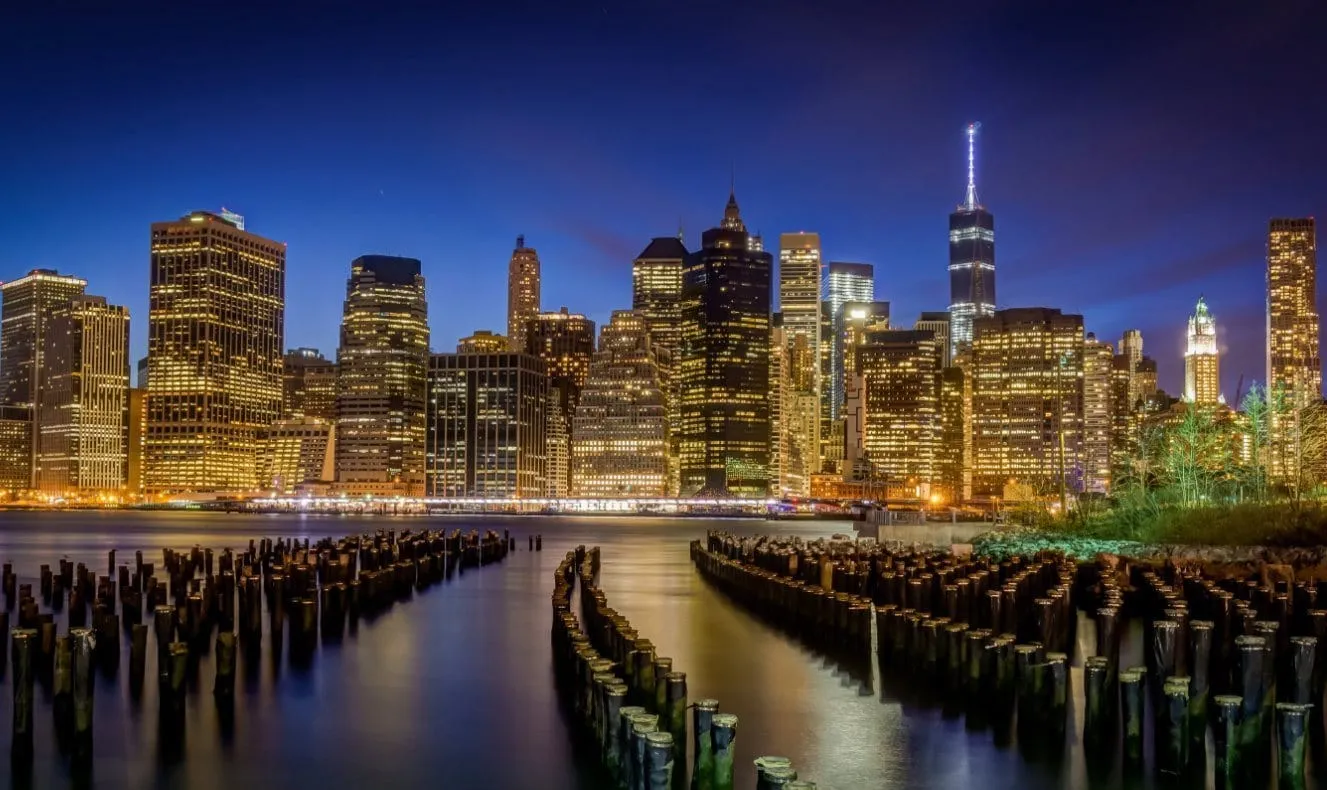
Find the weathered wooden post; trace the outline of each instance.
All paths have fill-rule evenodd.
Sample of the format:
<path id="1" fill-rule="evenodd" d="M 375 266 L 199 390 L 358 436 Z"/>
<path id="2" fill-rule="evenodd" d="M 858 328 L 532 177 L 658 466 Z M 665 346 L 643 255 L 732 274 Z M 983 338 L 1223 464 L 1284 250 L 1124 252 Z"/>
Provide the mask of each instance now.
<path id="1" fill-rule="evenodd" d="M 1158 737 L 1158 766 L 1162 773 L 1180 775 L 1187 769 L 1189 750 L 1189 735 L 1188 730 L 1190 714 L 1189 701 L 1189 679 L 1185 677 L 1172 677 L 1166 679 L 1163 685 L 1163 712 L 1157 717 L 1158 729 L 1164 729 L 1164 737 Z"/>
<path id="2" fill-rule="evenodd" d="M 1263 717 L 1264 699 L 1267 692 L 1264 686 L 1265 679 L 1264 664 L 1266 657 L 1265 639 L 1260 636 L 1243 635 L 1236 638 L 1234 655 L 1235 667 L 1234 689 L 1241 698 L 1243 707 L 1240 718 L 1240 753 L 1251 753 L 1254 745 L 1261 737 L 1263 729 Z"/>
<path id="3" fill-rule="evenodd" d="M 1306 729 L 1307 715 L 1313 706 L 1307 704 L 1287 703 L 1278 703 L 1275 707 L 1276 713 L 1279 751 L 1278 772 L 1278 788 L 1286 790 L 1302 790 L 1305 786 L 1305 775 Z"/>
<path id="4" fill-rule="evenodd" d="M 1212 699 L 1215 711 L 1213 726 L 1215 761 L 1215 775 L 1217 788 L 1225 788 L 1231 790 L 1238 786 L 1242 760 L 1240 724 L 1243 702 L 1240 697 L 1232 695 L 1217 695 Z"/>
<path id="5" fill-rule="evenodd" d="M 1119 679 L 1124 717 L 1124 753 L 1127 762 L 1134 766 L 1141 765 L 1143 757 L 1143 723 L 1145 712 L 1144 673 L 1135 667 L 1120 673 Z"/>
<path id="6" fill-rule="evenodd" d="M 1084 740 L 1089 746 L 1096 747 L 1105 742 L 1110 719 L 1110 699 L 1107 689 L 1109 685 L 1108 658 L 1099 655 L 1086 658 L 1084 665 L 1085 710 L 1084 727 Z"/>
<path id="7" fill-rule="evenodd" d="M 34 668 L 32 643 L 36 635 L 29 629 L 16 629 L 12 632 L 13 658 L 13 694 L 12 759 L 17 764 L 25 764 L 32 759 L 33 741 Z"/>
<path id="8" fill-rule="evenodd" d="M 687 681 L 685 672 L 674 671 L 667 673 L 666 705 L 668 728 L 673 737 L 674 743 L 674 752 L 684 757 L 685 749 L 687 698 Z"/>
<path id="9" fill-rule="evenodd" d="M 1286 702 L 1308 705 L 1315 699 L 1313 695 L 1313 675 L 1316 662 L 1317 638 L 1313 636 L 1292 636 L 1289 640 L 1289 658 L 1286 677 L 1282 689 L 1282 695 Z"/>
<path id="10" fill-rule="evenodd" d="M 647 713 L 642 706 L 629 705 L 621 707 L 619 711 L 619 723 L 617 735 L 621 769 L 620 776 L 623 784 L 628 788 L 635 788 L 637 772 L 635 768 L 635 764 L 632 737 L 634 718 L 639 715 Z"/>
<path id="11" fill-rule="evenodd" d="M 707 698 L 696 701 L 693 716 L 693 732 L 695 751 L 693 769 L 693 781 L 697 790 L 712 790 L 714 781 L 713 740 L 712 730 L 714 717 L 717 713 L 719 705 L 717 700 Z"/>
<path id="12" fill-rule="evenodd" d="M 216 636 L 215 649 L 216 675 L 214 683 L 214 695 L 227 698 L 232 696 L 234 691 L 236 635 L 230 631 L 222 631 Z"/>
<path id="13" fill-rule="evenodd" d="M 646 752 L 646 790 L 671 790 L 674 767 L 673 757 L 674 739 L 670 733 L 656 731 L 647 733 L 644 737 Z"/>
<path id="14" fill-rule="evenodd" d="M 141 623 L 135 623 L 131 628 L 130 665 L 130 672 L 129 679 L 131 692 L 136 698 L 141 692 L 145 675 L 147 626 Z"/>
<path id="15" fill-rule="evenodd" d="M 712 732 L 714 772 L 713 790 L 732 790 L 734 781 L 735 752 L 738 718 L 735 714 L 717 713 L 712 718 Z"/>
<path id="16" fill-rule="evenodd" d="M 670 712 L 667 703 L 667 674 L 672 671 L 673 660 L 668 657 L 655 657 L 653 669 L 654 685 L 651 694 L 653 698 L 653 708 L 660 716 L 661 725 L 663 730 L 667 731 L 670 726 L 668 717 Z"/>
<path id="17" fill-rule="evenodd" d="M 630 743 L 632 760 L 633 786 L 642 790 L 648 788 L 649 767 L 647 760 L 648 753 L 646 735 L 658 732 L 658 715 L 650 713 L 636 713 L 631 718 Z"/>
<path id="18" fill-rule="evenodd" d="M 1195 620 L 1188 623 L 1190 695 L 1190 714 L 1189 731 L 1190 739 L 1196 743 L 1205 741 L 1209 705 L 1212 644 L 1214 633 L 1214 622 Z"/>
<path id="19" fill-rule="evenodd" d="M 95 640 L 92 630 L 85 628 L 79 628 L 70 630 L 70 637 L 72 645 L 72 691 L 74 710 L 74 727 L 76 754 L 81 758 L 91 757 L 91 748 L 93 713 L 94 654 Z"/>
<path id="20" fill-rule="evenodd" d="M 621 715 L 628 691 L 626 685 L 619 682 L 615 682 L 606 686 L 604 692 L 604 723 L 601 746 L 606 766 L 615 780 L 621 777 L 622 759 L 619 734 Z"/>

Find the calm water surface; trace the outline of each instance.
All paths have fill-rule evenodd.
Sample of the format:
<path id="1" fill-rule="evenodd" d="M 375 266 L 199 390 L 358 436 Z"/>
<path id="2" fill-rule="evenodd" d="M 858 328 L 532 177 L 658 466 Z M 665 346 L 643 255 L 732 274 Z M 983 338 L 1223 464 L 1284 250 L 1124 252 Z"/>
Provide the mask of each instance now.
<path id="1" fill-rule="evenodd" d="M 49 700 L 38 690 L 35 767 L 27 780 L 0 773 L 0 781 L 33 787 L 344 788 L 356 787 L 593 788 L 603 779 L 574 745 L 552 683 L 549 598 L 553 568 L 577 544 L 602 546 L 601 586 L 614 606 L 687 675 L 691 700 L 709 696 L 740 717 L 737 788 L 755 787 L 750 760 L 761 754 L 783 754 L 822 788 L 1027 788 L 1151 786 L 1151 780 L 1087 775 L 1080 749 L 1081 704 L 1061 757 L 1029 761 L 1013 746 L 996 746 L 989 730 L 970 730 L 964 720 L 921 702 L 906 683 L 880 678 L 869 662 L 826 657 L 746 612 L 699 578 L 689 563 L 688 542 L 715 526 L 735 532 L 795 533 L 810 537 L 850 531 L 848 523 L 542 517 L 413 519 L 149 512 L 0 513 L 0 559 L 13 562 L 21 581 L 37 585 L 38 565 L 67 557 L 104 571 L 109 548 L 124 562 L 140 549 L 160 567 L 161 547 L 241 548 L 258 536 L 318 538 L 385 528 L 510 529 L 519 548 L 501 565 L 466 572 L 360 625 L 341 643 L 321 646 L 308 667 L 291 667 L 288 654 L 247 671 L 240 661 L 233 730 L 221 726 L 210 691 L 214 671 L 210 656 L 202 657 L 187 706 L 183 756 L 159 751 L 154 650 L 150 649 L 142 700 L 129 700 L 126 655 L 118 679 L 96 679 L 93 776 L 75 776 L 57 748 Z M 12 700 L 7 677 L 0 698 L 0 730 L 7 732 Z M 543 552 L 527 552 L 526 535 L 543 534 Z"/>

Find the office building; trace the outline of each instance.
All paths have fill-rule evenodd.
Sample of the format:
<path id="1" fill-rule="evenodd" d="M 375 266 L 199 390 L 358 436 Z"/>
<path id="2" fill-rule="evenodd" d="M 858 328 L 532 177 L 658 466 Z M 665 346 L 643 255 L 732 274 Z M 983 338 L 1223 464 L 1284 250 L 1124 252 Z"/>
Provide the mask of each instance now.
<path id="1" fill-rule="evenodd" d="M 972 353 L 973 496 L 982 499 L 1009 499 L 1007 489 L 1037 492 L 1038 497 L 1079 490 L 1073 485 L 1081 467 L 1083 439 L 1083 359 L 1084 341 L 1082 317 L 1047 308 L 1019 308 L 1002 310 L 975 320 Z"/>
<path id="2" fill-rule="evenodd" d="M 472 334 L 459 340 L 457 347 L 457 353 L 502 353 L 510 350 L 509 340 L 506 336 L 494 333 L 489 330 L 477 330 Z"/>
<path id="3" fill-rule="evenodd" d="M 1118 345 L 1117 354 L 1123 357 L 1130 376 L 1128 399 L 1131 410 L 1139 408 L 1138 404 L 1152 395 L 1145 387 L 1146 382 L 1139 378 L 1140 365 L 1144 356 L 1143 338 L 1140 330 L 1134 329 L 1124 331 Z"/>
<path id="4" fill-rule="evenodd" d="M 528 324 L 540 311 L 541 276 L 539 259 L 536 249 L 525 246 L 525 237 L 519 235 L 509 262 L 508 279 L 508 315 L 507 335 L 511 350 L 521 352 L 526 346 L 526 333 Z"/>
<path id="5" fill-rule="evenodd" d="M 1111 441 L 1115 430 L 1112 412 L 1113 394 L 1114 349 L 1109 342 L 1098 341 L 1094 334 L 1089 333 L 1084 341 L 1083 362 L 1083 436 L 1082 459 L 1084 491 L 1102 494 L 1109 493 L 1112 479 L 1112 458 Z"/>
<path id="6" fill-rule="evenodd" d="M 337 391 L 337 372 L 336 363 L 325 358 L 316 348 L 298 348 L 286 352 L 284 359 L 283 382 L 283 419 L 296 420 L 306 417 L 330 421 L 335 419 Z"/>
<path id="7" fill-rule="evenodd" d="M 1267 389 L 1286 406 L 1273 410 L 1271 428 L 1271 476 L 1297 488 L 1317 482 L 1322 470 L 1306 470 L 1302 462 L 1306 454 L 1299 439 L 1301 433 L 1298 417 L 1301 407 L 1322 400 L 1319 315 L 1316 306 L 1316 227 L 1313 217 L 1270 220 L 1267 247 Z"/>
<path id="8" fill-rule="evenodd" d="M 548 375 L 544 361 L 527 353 L 434 354 L 430 360 L 428 379 L 428 431 L 425 474 L 427 495 L 436 497 L 539 498 L 546 495 L 546 436 L 548 397 Z"/>
<path id="9" fill-rule="evenodd" d="M 864 447 L 876 478 L 891 489 L 903 492 L 905 496 L 928 500 L 937 481 L 937 458 L 940 451 L 941 421 L 937 340 L 932 332 L 911 330 L 871 332 L 862 344 L 855 348 L 855 373 L 861 376 L 865 384 L 865 426 Z"/>
<path id="10" fill-rule="evenodd" d="M 820 239 L 817 233 L 784 233 L 780 236 L 779 293 L 779 310 L 782 317 L 783 342 L 788 359 L 783 373 L 788 391 L 786 426 L 790 428 L 789 439 L 796 443 L 795 455 L 800 468 L 798 476 L 802 483 L 792 486 L 794 495 L 810 496 L 810 475 L 820 471 L 820 445 L 821 439 L 820 408 L 823 379 L 821 372 L 820 286 L 822 269 Z"/>
<path id="11" fill-rule="evenodd" d="M 805 335 L 798 334 L 790 338 L 781 313 L 775 313 L 771 339 L 770 419 L 772 436 L 770 477 L 772 492 L 781 497 L 810 497 L 812 475 L 819 472 L 821 431 L 820 399 L 811 385 L 811 369 L 819 367 Z"/>
<path id="12" fill-rule="evenodd" d="M 566 497 L 570 491 L 570 432 L 579 396 L 588 376 L 590 360 L 594 350 L 595 323 L 581 314 L 572 314 L 564 306 L 559 312 L 541 312 L 527 323 L 525 352 L 543 360 L 550 379 L 550 389 L 547 434 L 547 458 L 546 477 L 549 497 Z"/>
<path id="13" fill-rule="evenodd" d="M 0 404 L 35 407 L 38 400 L 39 379 L 43 369 L 42 358 L 52 312 L 84 293 L 86 281 L 81 278 L 63 275 L 49 269 L 34 269 L 25 276 L 0 284 L 0 395 Z"/>
<path id="14" fill-rule="evenodd" d="M 146 408 L 147 390 L 143 385 L 129 389 L 128 410 L 126 492 L 133 497 L 140 496 L 143 492 L 143 447 L 146 430 Z"/>
<path id="15" fill-rule="evenodd" d="M 34 432 L 31 408 L 26 406 L 10 406 L 0 405 L 0 500 L 12 499 L 32 488 L 34 458 L 33 445 Z"/>
<path id="16" fill-rule="evenodd" d="M 1186 338 L 1185 365 L 1185 384 L 1184 399 L 1190 403 L 1214 405 L 1221 402 L 1219 375 L 1219 351 L 1217 343 L 1215 319 L 1208 310 L 1205 300 L 1199 298 L 1194 313 L 1189 319 Z"/>
<path id="17" fill-rule="evenodd" d="M 199 210 L 176 221 L 153 223 L 151 230 L 151 268 L 148 342 L 147 429 L 144 441 L 144 486 L 148 492 L 245 492 L 256 488 L 259 432 L 280 417 L 283 392 L 283 373 L 286 246 L 243 229 L 221 215 Z"/>
<path id="18" fill-rule="evenodd" d="M 592 359 L 589 375 L 576 408 L 572 431 L 572 483 L 575 496 L 596 498 L 663 497 L 673 494 L 675 485 L 669 456 L 668 361 L 660 358 L 669 352 L 654 340 L 648 319 L 638 311 L 614 311 L 609 323 L 600 330 L 599 346 Z"/>
<path id="19" fill-rule="evenodd" d="M 735 198 L 731 193 L 721 225 L 702 234 L 702 248 L 688 256 L 683 275 L 681 358 L 679 367 L 680 417 L 680 470 L 682 495 L 729 495 L 741 497 L 762 497 L 768 495 L 771 445 L 770 402 L 770 332 L 772 256 L 753 250 Z"/>
<path id="20" fill-rule="evenodd" d="M 933 502 L 954 505 L 964 502 L 971 497 L 971 433 L 970 428 L 971 376 L 958 365 L 940 368 L 939 381 L 939 410 L 940 432 L 936 457 L 936 480 L 937 490 L 933 492 Z M 934 333 L 937 355 L 948 355 L 947 336 Z"/>
<path id="21" fill-rule="evenodd" d="M 829 376 L 831 384 L 824 396 L 828 403 L 829 420 L 838 420 L 841 415 L 841 407 L 844 400 L 844 364 L 845 352 L 843 342 L 842 306 L 850 302 L 861 303 L 872 303 L 875 298 L 873 267 L 869 264 L 857 263 L 831 262 L 825 268 L 822 284 L 824 302 L 828 307 L 828 314 L 822 316 L 822 320 L 827 318 L 830 324 L 829 333 L 831 339 Z"/>
<path id="22" fill-rule="evenodd" d="M 931 332 L 937 337 L 941 367 L 948 367 L 952 364 L 950 318 L 948 311 L 928 311 L 921 313 L 914 325 L 914 330 Z"/>
<path id="23" fill-rule="evenodd" d="M 972 123 L 967 128 L 968 160 L 968 179 L 964 201 L 949 217 L 949 252 L 951 339 L 950 359 L 971 345 L 973 338 L 973 323 L 975 319 L 991 315 L 996 306 L 994 220 L 992 215 L 977 199 L 975 183 L 975 139 L 980 124 Z"/>
<path id="24" fill-rule="evenodd" d="M 858 371 L 856 349 L 867 341 L 869 335 L 890 330 L 890 303 L 878 302 L 846 302 L 841 309 L 840 332 L 840 342 L 843 350 L 842 371 L 845 381 Z"/>
<path id="25" fill-rule="evenodd" d="M 67 495 L 90 493 L 121 495 L 127 483 L 129 414 L 129 316 L 127 308 L 108 304 L 104 297 L 80 296 L 53 310 L 44 343 L 37 457 L 37 487 L 47 493 Z"/>
<path id="26" fill-rule="evenodd" d="M 265 430 L 259 468 L 260 486 L 276 494 L 294 493 L 301 485 L 331 483 L 335 478 L 335 430 L 332 421 L 315 417 L 301 417 L 276 421 Z"/>
<path id="27" fill-rule="evenodd" d="M 418 495 L 423 492 L 427 364 L 429 357 L 429 331 L 425 283 L 419 259 L 369 254 L 353 260 L 347 283 L 338 354 L 338 391 L 336 405 L 335 463 L 337 488 L 349 494 Z"/>
<path id="28" fill-rule="evenodd" d="M 679 237 L 659 237 L 651 240 L 634 261 L 632 270 L 633 288 L 632 310 L 644 317 L 649 329 L 653 343 L 662 347 L 670 354 L 676 355 L 680 341 L 682 274 L 684 263 L 689 253 Z"/>

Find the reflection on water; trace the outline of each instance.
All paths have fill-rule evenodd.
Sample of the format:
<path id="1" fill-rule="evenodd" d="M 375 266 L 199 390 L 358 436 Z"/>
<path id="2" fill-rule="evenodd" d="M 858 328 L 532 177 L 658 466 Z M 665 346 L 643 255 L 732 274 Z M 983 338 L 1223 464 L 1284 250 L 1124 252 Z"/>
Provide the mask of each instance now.
<path id="1" fill-rule="evenodd" d="M 163 748 L 158 729 L 154 650 L 150 650 L 142 700 L 129 701 L 126 656 L 117 679 L 96 681 L 93 775 L 86 784 L 100 788 L 371 787 L 582 788 L 596 776 L 575 752 L 552 686 L 548 604 L 553 568 L 577 544 L 602 546 L 601 585 L 610 602 L 688 676 L 690 698 L 712 696 L 740 717 L 737 787 L 755 786 L 751 759 L 761 754 L 782 754 L 822 788 L 1030 788 L 1152 786 L 1150 779 L 1108 775 L 1089 782 L 1078 741 L 1082 715 L 1078 710 L 1059 756 L 1027 761 L 1012 747 L 996 747 L 991 730 L 974 730 L 898 678 L 883 679 L 865 657 L 826 656 L 744 610 L 700 579 L 689 563 L 687 543 L 717 525 L 734 532 L 782 532 L 812 536 L 851 531 L 847 523 L 588 518 L 385 519 L 146 512 L 142 513 L 0 513 L 0 560 L 12 561 L 22 583 L 35 583 L 39 565 L 65 556 L 103 571 L 110 547 L 123 563 L 139 548 L 159 563 L 161 547 L 241 547 L 257 536 L 321 538 L 381 528 L 510 528 L 519 549 L 502 564 L 465 573 L 358 625 L 342 642 L 324 645 L 305 667 L 293 666 L 288 650 L 274 661 L 269 634 L 260 663 L 239 666 L 233 720 L 228 730 L 210 693 L 214 669 L 210 654 L 200 658 L 189 694 L 178 756 Z M 48 691 L 38 691 L 36 757 L 30 787 L 71 786 L 69 763 L 58 753 Z M 0 723 L 12 720 L 8 677 L 0 697 Z M 544 551 L 530 554 L 524 537 L 543 533 Z"/>

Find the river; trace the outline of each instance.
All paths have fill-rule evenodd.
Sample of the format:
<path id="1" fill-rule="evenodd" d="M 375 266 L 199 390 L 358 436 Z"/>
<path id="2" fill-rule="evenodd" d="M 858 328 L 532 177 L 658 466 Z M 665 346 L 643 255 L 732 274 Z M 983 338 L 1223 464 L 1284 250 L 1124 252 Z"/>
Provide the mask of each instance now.
<path id="1" fill-rule="evenodd" d="M 490 517 L 402 518 L 152 512 L 0 512 L 0 560 L 13 562 L 21 583 L 36 583 L 39 565 L 67 557 L 103 571 L 109 548 L 131 563 L 135 549 L 160 564 L 161 547 L 243 548 L 250 538 L 339 536 L 382 528 L 509 529 L 519 549 L 503 563 L 467 572 L 359 624 L 356 635 L 320 649 L 308 667 L 264 660 L 256 677 L 240 672 L 233 729 L 221 726 L 211 694 L 212 657 L 204 656 L 187 704 L 183 754 L 159 749 L 155 682 L 146 683 L 141 701 L 129 699 L 126 656 L 116 680 L 97 678 L 92 776 L 74 774 L 57 747 L 49 701 L 38 691 L 34 769 L 30 778 L 0 777 L 25 786 L 244 788 L 454 787 L 553 790 L 596 787 L 602 778 L 576 749 L 553 689 L 549 602 L 554 566 L 577 543 L 602 548 L 601 586 L 614 606 L 687 675 L 691 700 L 712 696 L 739 719 L 737 788 L 755 787 L 751 759 L 762 754 L 784 755 L 821 788 L 969 788 L 1152 787 L 1151 779 L 1088 773 L 1078 743 L 1083 707 L 1076 703 L 1065 749 L 1034 761 L 921 699 L 907 684 L 881 679 L 870 661 L 847 662 L 820 654 L 753 616 L 699 578 L 689 563 L 687 543 L 715 526 L 735 532 L 777 532 L 813 536 L 852 531 L 846 522 L 781 522 L 652 518 Z M 9 682 L 0 696 L 0 723 L 12 720 Z M 543 534 L 543 552 L 528 552 L 526 536 Z M 150 648 L 147 673 L 156 676 Z"/>

